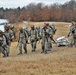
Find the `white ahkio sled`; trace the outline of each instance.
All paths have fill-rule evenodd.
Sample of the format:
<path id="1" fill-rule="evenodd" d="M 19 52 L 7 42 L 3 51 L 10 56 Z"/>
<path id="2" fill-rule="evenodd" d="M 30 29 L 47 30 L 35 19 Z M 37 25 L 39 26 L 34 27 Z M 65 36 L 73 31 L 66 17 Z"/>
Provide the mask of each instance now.
<path id="1" fill-rule="evenodd" d="M 56 42 L 58 47 L 63 46 L 68 46 L 69 45 L 69 41 L 68 40 L 65 36 L 60 36 L 62 37 L 57 38 Z"/>

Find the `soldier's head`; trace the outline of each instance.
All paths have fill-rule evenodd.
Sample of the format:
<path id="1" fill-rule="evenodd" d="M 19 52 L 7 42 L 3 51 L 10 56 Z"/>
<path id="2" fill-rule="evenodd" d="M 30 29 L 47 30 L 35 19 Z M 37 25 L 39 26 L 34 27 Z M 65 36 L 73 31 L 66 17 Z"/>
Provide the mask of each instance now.
<path id="1" fill-rule="evenodd" d="M 41 28 L 39 26 L 35 26 L 36 30 L 37 29 Z"/>
<path id="2" fill-rule="evenodd" d="M 23 28 L 22 27 L 19 29 L 22 34 L 23 32 Z"/>
<path id="3" fill-rule="evenodd" d="M 74 21 L 72 21 L 71 24 L 74 25 L 75 25 Z"/>
<path id="4" fill-rule="evenodd" d="M 1 29 L 0 32 L 0 36 L 3 36 L 3 33 Z"/>
<path id="5" fill-rule="evenodd" d="M 46 21 L 44 24 L 45 27 L 48 27 L 49 25 L 48 21 L 47 23 Z"/>
<path id="6" fill-rule="evenodd" d="M 25 25 L 23 28 L 22 26 L 23 30 L 25 30 L 27 29 Z"/>
<path id="7" fill-rule="evenodd" d="M 8 23 L 5 23 L 5 25 L 8 25 Z"/>
<path id="8" fill-rule="evenodd" d="M 34 26 L 35 29 L 37 29 L 37 26 Z"/>
<path id="9" fill-rule="evenodd" d="M 39 29 L 40 29 L 40 26 L 36 27 Z"/>
<path id="10" fill-rule="evenodd" d="M 34 30 L 34 25 L 33 26 L 32 24 L 31 29 Z"/>
<path id="11" fill-rule="evenodd" d="M 14 26 L 12 25 L 10 25 L 10 29 L 14 29 Z"/>
<path id="12" fill-rule="evenodd" d="M 5 25 L 4 28 L 7 32 L 9 30 L 9 26 L 7 25 Z"/>
<path id="13" fill-rule="evenodd" d="M 76 27 L 76 22 L 75 25 Z"/>

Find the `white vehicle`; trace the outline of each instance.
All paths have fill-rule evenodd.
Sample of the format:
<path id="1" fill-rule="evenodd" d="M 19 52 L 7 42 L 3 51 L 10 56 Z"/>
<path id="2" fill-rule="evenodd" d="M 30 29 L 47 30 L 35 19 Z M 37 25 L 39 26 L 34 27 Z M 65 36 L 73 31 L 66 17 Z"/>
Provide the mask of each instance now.
<path id="1" fill-rule="evenodd" d="M 4 26 L 7 22 L 8 23 L 10 22 L 6 19 L 0 19 L 0 31 L 1 29 L 4 33 Z"/>
<path id="2" fill-rule="evenodd" d="M 69 43 L 68 39 L 64 36 L 60 36 L 62 37 L 57 38 L 56 42 L 58 47 L 63 46 L 67 46 Z"/>
<path id="3" fill-rule="evenodd" d="M 6 19 L 0 19 L 0 25 L 5 25 L 3 24 L 8 23 L 10 22 Z"/>
<path id="4" fill-rule="evenodd" d="M 0 31 L 1 29 L 4 33 L 4 25 L 0 25 Z"/>

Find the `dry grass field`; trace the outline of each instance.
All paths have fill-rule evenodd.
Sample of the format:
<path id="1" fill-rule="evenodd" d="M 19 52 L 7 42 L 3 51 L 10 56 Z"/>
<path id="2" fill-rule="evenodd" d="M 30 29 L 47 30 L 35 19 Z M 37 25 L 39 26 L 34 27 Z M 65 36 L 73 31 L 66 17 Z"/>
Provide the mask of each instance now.
<path id="1" fill-rule="evenodd" d="M 17 42 L 13 42 L 11 45 L 10 55 L 11 56 L 6 58 L 0 57 L 0 75 L 76 75 L 76 49 L 74 46 L 73 48 L 67 47 L 57 47 L 56 43 L 55 45 L 54 43 L 53 46 L 51 53 L 50 51 L 49 54 L 41 54 L 41 43 L 36 45 L 38 46 L 37 47 L 36 52 L 32 53 L 31 51 L 31 47 L 30 43 L 27 47 L 28 49 L 28 53 L 27 55 L 23 53 L 23 55 L 17 55 L 19 51 L 18 52 L 18 48 L 16 48 Z M 63 35 L 67 37 L 69 30 L 69 24 L 71 23 L 59 22 L 52 22 L 54 23 L 56 28 L 57 28 L 57 32 L 55 36 L 54 35 L 54 39 L 56 39 L 60 36 L 64 36 Z M 41 22 L 35 22 L 31 23 L 28 25 L 25 26 L 29 26 L 29 27 L 33 24 L 39 26 L 41 26 L 45 23 Z M 24 26 L 26 25 L 23 23 L 21 23 L 17 25 L 18 27 L 16 28 L 21 27 L 19 26 Z M 19 29 L 15 29 L 17 30 Z"/>

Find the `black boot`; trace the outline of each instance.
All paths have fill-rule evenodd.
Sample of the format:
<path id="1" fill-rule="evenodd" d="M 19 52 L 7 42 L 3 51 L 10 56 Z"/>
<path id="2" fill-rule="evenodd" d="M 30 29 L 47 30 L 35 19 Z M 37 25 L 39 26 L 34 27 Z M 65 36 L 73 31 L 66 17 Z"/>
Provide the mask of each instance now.
<path id="1" fill-rule="evenodd" d="M 9 57 L 9 53 L 7 53 L 7 57 Z"/>
<path id="2" fill-rule="evenodd" d="M 32 52 L 35 52 L 35 50 L 32 50 Z"/>
<path id="3" fill-rule="evenodd" d="M 27 51 L 25 51 L 24 54 L 27 54 Z"/>
<path id="4" fill-rule="evenodd" d="M 44 53 L 44 46 L 42 46 L 42 52 L 40 53 Z"/>
<path id="5" fill-rule="evenodd" d="M 1 52 L 3 53 L 3 57 L 7 57 L 7 53 L 5 52 Z"/>
<path id="6" fill-rule="evenodd" d="M 44 53 L 44 50 L 42 50 L 41 54 Z"/>
<path id="7" fill-rule="evenodd" d="M 22 53 L 18 53 L 17 55 L 22 55 Z"/>
<path id="8" fill-rule="evenodd" d="M 48 54 L 48 52 L 46 51 L 44 51 L 44 54 Z"/>
<path id="9" fill-rule="evenodd" d="M 27 49 L 25 45 L 24 50 L 25 52 L 23 53 L 27 54 Z"/>

